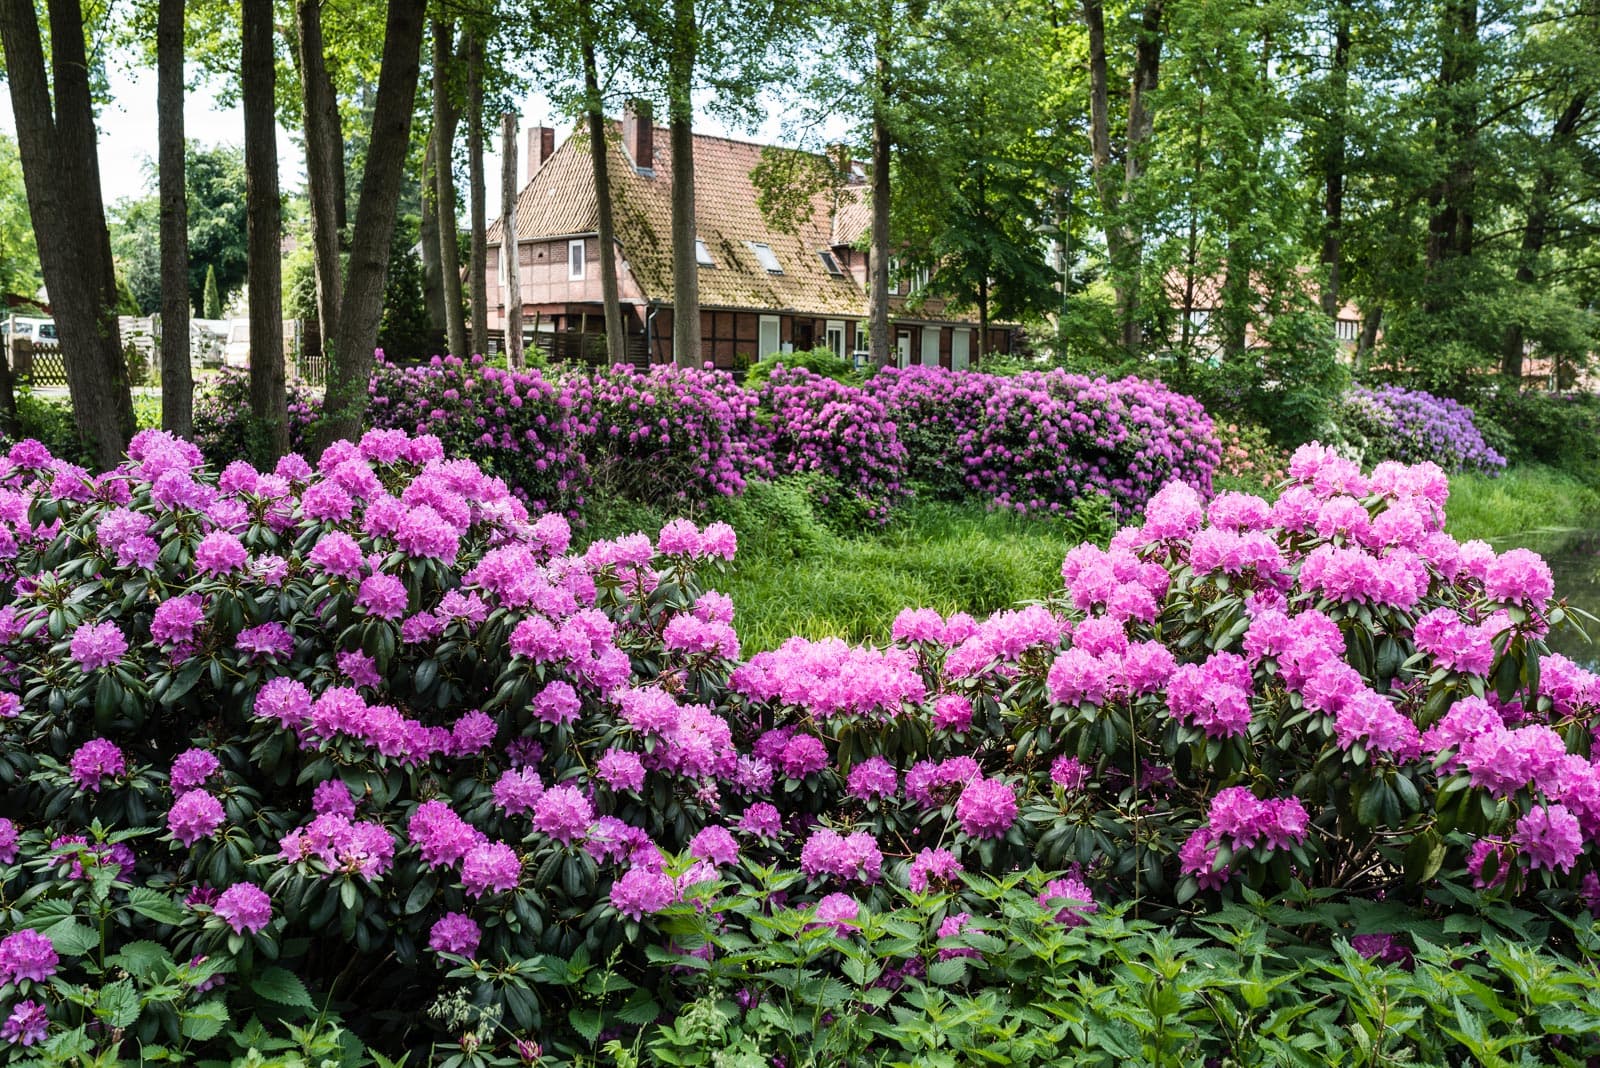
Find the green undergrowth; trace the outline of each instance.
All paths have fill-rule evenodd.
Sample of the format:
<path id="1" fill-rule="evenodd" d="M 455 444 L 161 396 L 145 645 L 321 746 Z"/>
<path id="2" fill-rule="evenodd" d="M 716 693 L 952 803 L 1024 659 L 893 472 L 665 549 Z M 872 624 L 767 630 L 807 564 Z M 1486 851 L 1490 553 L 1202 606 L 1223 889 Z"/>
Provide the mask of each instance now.
<path id="1" fill-rule="evenodd" d="M 880 530 L 852 533 L 831 530 L 813 511 L 803 480 L 752 484 L 742 497 L 719 502 L 701 520 L 722 519 L 737 530 L 740 551 L 722 586 L 736 604 L 735 623 L 746 653 L 774 648 L 789 637 L 842 637 L 854 642 L 887 640 L 894 617 L 907 606 L 983 615 L 1027 601 L 1041 599 L 1060 586 L 1060 566 L 1067 549 L 1083 540 L 1107 541 L 1113 530 L 1096 506 L 1083 508 L 1077 520 L 1029 518 L 988 512 L 981 505 L 915 500 L 898 506 L 890 523 Z M 639 530 L 654 531 L 668 515 L 621 502 L 605 501 L 591 506 L 582 536 L 587 541 Z"/>
<path id="2" fill-rule="evenodd" d="M 1447 531 L 1460 541 L 1479 539 L 1490 541 L 1546 530 L 1583 526 L 1600 513 L 1600 490 L 1569 474 L 1541 464 L 1515 465 L 1493 478 L 1477 474 L 1460 474 L 1450 477 L 1450 494 L 1447 506 Z"/>

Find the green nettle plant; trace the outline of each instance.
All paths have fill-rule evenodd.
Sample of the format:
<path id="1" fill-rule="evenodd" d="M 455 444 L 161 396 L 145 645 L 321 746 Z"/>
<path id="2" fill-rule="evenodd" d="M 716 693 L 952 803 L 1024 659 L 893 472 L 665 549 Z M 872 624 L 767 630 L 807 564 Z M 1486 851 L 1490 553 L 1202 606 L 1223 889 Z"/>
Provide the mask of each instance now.
<path id="1" fill-rule="evenodd" d="M 1442 532 L 1446 481 L 1437 467 L 1384 464 L 1369 474 L 1317 446 L 1296 453 L 1277 501 L 1168 484 L 1110 545 L 1069 551 L 1058 597 L 981 620 L 907 609 L 884 649 L 803 639 L 742 659 L 730 600 L 703 584 L 737 550 L 731 528 L 680 521 L 571 553 L 565 518 L 531 512 L 503 483 L 426 436 L 376 431 L 264 473 L 238 461 L 213 477 L 191 445 L 147 431 L 122 467 L 95 477 L 25 441 L 0 460 L 0 557 L 11 596 L 0 612 L 0 1029 L 8 1061 L 58 1064 L 127 1059 L 353 1064 L 405 1055 L 458 1067 L 514 1063 L 959 1064 L 997 1056 L 1021 1063 L 1526 1063 L 1579 1063 L 1600 1052 L 1593 1030 L 1590 909 L 1599 907 L 1600 772 L 1589 761 L 1600 683 L 1542 641 L 1567 615 L 1536 555 L 1457 543 Z"/>

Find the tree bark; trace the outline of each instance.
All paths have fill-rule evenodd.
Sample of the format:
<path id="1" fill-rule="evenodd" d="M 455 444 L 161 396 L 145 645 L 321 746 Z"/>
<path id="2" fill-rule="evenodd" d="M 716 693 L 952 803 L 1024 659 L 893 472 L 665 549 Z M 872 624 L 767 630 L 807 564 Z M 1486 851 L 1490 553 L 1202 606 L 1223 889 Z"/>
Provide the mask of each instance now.
<path id="1" fill-rule="evenodd" d="M 1476 177 L 1477 110 L 1473 94 L 1462 90 L 1478 76 L 1478 0 L 1449 0 L 1441 25 L 1440 74 L 1437 84 L 1443 100 L 1436 123 L 1436 145 L 1446 164 L 1446 175 L 1429 200 L 1433 213 L 1430 219 L 1426 261 L 1428 275 L 1437 277 L 1444 262 L 1471 255 L 1475 225 L 1473 200 Z M 1453 297 L 1434 285 L 1424 305 L 1430 313 L 1442 312 Z"/>
<path id="2" fill-rule="evenodd" d="M 610 187 L 606 128 L 599 86 L 595 47 L 591 36 L 585 30 L 581 43 L 586 95 L 585 100 L 598 219 L 598 239 L 608 362 L 614 365 L 626 362 L 626 340 L 623 327 L 616 263 L 612 195 Z"/>
<path id="3" fill-rule="evenodd" d="M 447 331 L 443 274 L 440 261 L 440 237 L 437 194 L 435 135 L 430 131 L 425 150 L 421 179 L 419 237 L 421 248 L 420 257 L 422 265 L 424 302 L 431 328 L 440 335 Z"/>
<path id="4" fill-rule="evenodd" d="M 185 44 L 185 0 L 160 0 L 158 7 L 157 48 L 158 173 L 160 233 L 161 351 L 162 427 L 169 432 L 184 438 L 192 437 L 193 382 L 190 353 L 190 315 L 188 269 L 188 228 L 185 171 L 184 92 L 183 68 Z"/>
<path id="5" fill-rule="evenodd" d="M 1104 220 L 1103 226 L 1110 280 L 1113 287 L 1120 345 L 1131 352 L 1137 350 L 1137 284 L 1130 284 L 1128 265 L 1129 237 L 1122 221 L 1123 197 L 1114 169 L 1109 124 L 1109 80 L 1102 0 L 1083 0 L 1083 12 L 1089 40 L 1091 175 Z"/>
<path id="6" fill-rule="evenodd" d="M 868 260 L 869 282 L 868 305 L 869 355 L 872 367 L 879 368 L 890 364 L 893 345 L 890 326 L 889 302 L 890 216 L 891 179 L 890 174 L 892 140 L 886 114 L 891 85 L 888 50 L 888 30 L 880 23 L 875 44 L 875 79 L 872 132 L 872 177 L 871 200 L 872 211 Z"/>
<path id="7" fill-rule="evenodd" d="M 520 292 L 520 245 L 517 232 L 518 176 L 518 114 L 509 110 L 503 117 L 502 142 L 502 275 L 506 305 L 505 332 L 508 366 L 521 369 L 525 363 L 522 321 L 522 300 Z"/>
<path id="8" fill-rule="evenodd" d="M 78 0 L 47 0 L 52 69 L 47 77 L 39 22 L 33 0 L 0 0 L 0 31 L 26 192 L 43 274 L 56 317 L 77 431 L 96 464 L 109 470 L 121 460 L 135 427 L 127 370 L 120 343 L 114 270 L 98 171 L 97 143 L 82 11 Z"/>
<path id="9" fill-rule="evenodd" d="M 424 16 L 424 0 L 389 0 L 381 65 L 368 151 L 353 229 L 338 330 L 330 355 L 325 408 L 328 414 L 319 434 L 319 445 L 358 436 L 367 401 L 375 345 L 381 317 L 389 254 L 402 185 L 419 75 Z"/>
<path id="10" fill-rule="evenodd" d="M 486 354 L 488 349 L 487 303 L 486 179 L 484 168 L 485 129 L 483 111 L 483 43 L 481 35 L 475 30 L 468 34 L 467 53 L 467 71 L 468 167 L 471 202 L 470 213 L 470 244 L 471 350 L 477 354 Z"/>
<path id="11" fill-rule="evenodd" d="M 669 117 L 672 164 L 671 190 L 674 305 L 673 347 L 674 361 L 680 366 L 697 366 L 701 358 L 701 330 L 698 288 L 696 201 L 692 125 L 692 87 L 697 54 L 698 33 L 694 0 L 673 0 L 674 38 L 668 71 Z"/>
<path id="12" fill-rule="evenodd" d="M 276 78 L 272 0 L 243 0 L 241 76 L 244 118 L 246 181 L 247 281 L 249 309 L 251 417 L 263 433 L 263 446 L 272 460 L 289 451 L 287 403 L 282 338 L 281 219 L 276 142 Z"/>
<path id="13" fill-rule="evenodd" d="M 1341 303 L 1342 269 L 1342 221 L 1345 173 L 1347 164 L 1346 121 L 1350 44 L 1350 0 L 1341 0 L 1337 9 L 1330 81 L 1330 88 L 1333 98 L 1323 155 L 1324 199 L 1323 240 L 1319 259 L 1325 270 L 1325 279 L 1321 294 L 1321 308 L 1328 317 L 1336 320 Z"/>
<path id="14" fill-rule="evenodd" d="M 467 356 L 468 344 L 461 283 L 459 237 L 453 164 L 454 138 L 461 113 L 450 102 L 446 73 L 453 63 L 452 54 L 453 29 L 450 23 L 434 19 L 432 27 L 433 69 L 432 75 L 433 117 L 437 192 L 435 208 L 438 214 L 439 258 L 442 273 L 447 340 L 451 355 Z"/>
<path id="15" fill-rule="evenodd" d="M 1552 203 L 1557 191 L 1558 179 L 1550 160 L 1551 154 L 1570 145 L 1588 107 L 1589 93 L 1581 90 L 1568 104 L 1553 126 L 1534 186 L 1517 259 L 1515 278 L 1520 287 L 1532 287 L 1537 279 L 1537 267 L 1549 230 Z M 1501 373 L 1520 389 L 1524 368 L 1524 331 L 1520 322 L 1513 322 L 1507 329 L 1502 345 Z"/>
<path id="16" fill-rule="evenodd" d="M 306 148 L 307 187 L 320 338 L 325 349 L 338 330 L 338 315 L 342 302 L 341 240 L 343 196 L 343 142 L 336 94 L 327 68 L 321 24 L 321 0 L 298 0 L 295 7 Z"/>

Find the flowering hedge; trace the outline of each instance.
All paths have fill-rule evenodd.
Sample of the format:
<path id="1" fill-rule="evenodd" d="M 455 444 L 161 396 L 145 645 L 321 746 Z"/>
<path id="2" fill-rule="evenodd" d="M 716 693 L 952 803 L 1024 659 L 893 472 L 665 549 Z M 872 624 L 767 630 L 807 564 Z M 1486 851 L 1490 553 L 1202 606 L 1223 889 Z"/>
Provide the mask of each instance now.
<path id="1" fill-rule="evenodd" d="M 769 373 L 758 394 L 765 415 L 767 436 L 757 446 L 770 456 L 773 467 L 778 473 L 817 473 L 829 481 L 820 503 L 832 510 L 855 507 L 870 521 L 884 522 L 897 499 L 903 498 L 907 451 L 885 406 L 864 390 L 806 370 L 779 366 Z M 844 501 L 831 500 L 830 493 L 840 495 Z"/>
<path id="2" fill-rule="evenodd" d="M 952 494 L 951 458 L 959 458 L 966 490 L 996 506 L 1023 512 L 1061 512 L 1086 495 L 1107 495 L 1119 516 L 1133 516 L 1155 490 L 1173 477 L 1185 478 L 1207 493 L 1221 453 L 1210 420 L 1199 403 L 1149 380 L 1131 377 L 1114 382 L 1054 371 L 1009 377 L 921 367 L 882 370 L 863 387 L 881 401 L 895 422 L 909 426 L 918 446 L 911 454 L 911 476 Z"/>
<path id="3" fill-rule="evenodd" d="M 1120 516 L 1133 515 L 1165 480 L 1181 476 L 1208 491 L 1221 453 L 1209 419 L 1197 403 L 1141 378 L 1111 382 L 1055 372 L 1012 377 L 931 368 L 883 369 L 858 388 L 797 368 L 777 367 L 752 391 L 741 388 L 726 371 L 655 366 L 643 371 L 623 366 L 592 372 L 507 371 L 450 356 L 403 368 L 379 358 L 369 387 L 371 427 L 438 436 L 449 455 L 472 459 L 531 506 L 577 516 L 587 497 L 597 492 L 660 505 L 692 506 L 741 492 L 748 478 L 800 473 L 815 475 L 819 504 L 845 520 L 881 524 L 914 483 L 941 497 L 977 499 L 994 506 L 1023 511 L 1061 512 L 1086 495 L 1107 495 Z M 249 454 L 247 380 L 234 373 L 201 400 L 196 438 L 206 456 L 223 461 Z M 291 404 L 291 444 L 301 448 L 320 403 L 299 386 Z"/>
<path id="4" fill-rule="evenodd" d="M 1589 761 L 1600 682 L 1541 642 L 1565 616 L 1536 555 L 1455 542 L 1441 531 L 1447 482 L 1435 466 L 1382 465 L 1369 476 L 1323 449 L 1301 449 L 1277 502 L 1168 484 L 1107 550 L 1082 545 L 1066 555 L 1061 598 L 978 620 L 907 609 L 886 649 L 800 639 L 741 661 L 731 601 L 702 584 L 736 549 L 731 529 L 683 522 L 569 554 L 566 520 L 534 513 L 471 462 L 447 459 L 438 438 L 375 430 L 310 464 L 292 455 L 267 474 L 235 462 L 213 479 L 192 446 L 146 431 L 122 469 L 93 477 L 24 441 L 0 463 L 0 527 L 15 595 L 1 610 L 0 883 L 11 911 L 0 951 L 5 1036 L 109 1050 L 123 1040 L 214 1049 L 225 1021 L 336 996 L 367 1039 L 396 1050 L 427 1042 L 431 1005 L 448 1040 L 454 1003 L 501 1013 L 496 1039 L 592 1050 L 606 1026 L 636 1028 L 677 1010 L 696 988 L 682 961 L 713 951 L 673 918 L 680 903 L 704 903 L 724 945 L 800 924 L 848 949 L 873 913 L 904 899 L 931 919 L 875 951 L 908 983 L 955 943 L 982 955 L 988 918 L 967 880 L 1042 863 L 1037 907 L 1056 925 L 1073 925 L 1106 902 L 1138 901 L 1146 917 L 1180 925 L 1249 889 L 1405 899 L 1446 879 L 1514 900 L 1599 908 L 1600 773 Z M 760 908 L 718 908 L 723 891 Z"/>
<path id="5" fill-rule="evenodd" d="M 1357 385 L 1345 395 L 1340 411 L 1341 424 L 1365 441 L 1368 460 L 1392 460 L 1409 463 L 1432 461 L 1452 472 L 1471 470 L 1494 473 L 1506 467 L 1506 459 L 1486 443 L 1474 421 L 1473 410 L 1449 398 L 1438 397 L 1424 391 L 1389 385 L 1372 388 Z"/>

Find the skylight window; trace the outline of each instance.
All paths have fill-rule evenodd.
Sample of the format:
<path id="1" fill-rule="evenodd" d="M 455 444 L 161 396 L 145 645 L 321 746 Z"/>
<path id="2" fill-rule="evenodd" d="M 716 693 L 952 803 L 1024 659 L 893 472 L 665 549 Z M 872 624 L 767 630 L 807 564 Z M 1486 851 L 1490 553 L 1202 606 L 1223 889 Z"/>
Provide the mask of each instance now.
<path id="1" fill-rule="evenodd" d="M 821 250 L 818 254 L 823 265 L 829 274 L 835 276 L 842 276 L 843 272 L 833 254 L 827 250 Z"/>
<path id="2" fill-rule="evenodd" d="M 774 274 L 783 274 L 783 268 L 769 245 L 755 242 L 747 242 L 747 244 L 756 257 L 760 265 L 768 272 Z"/>
<path id="3" fill-rule="evenodd" d="M 706 244 L 703 240 L 697 238 L 695 242 L 695 248 L 697 263 L 702 266 L 716 266 Z"/>

